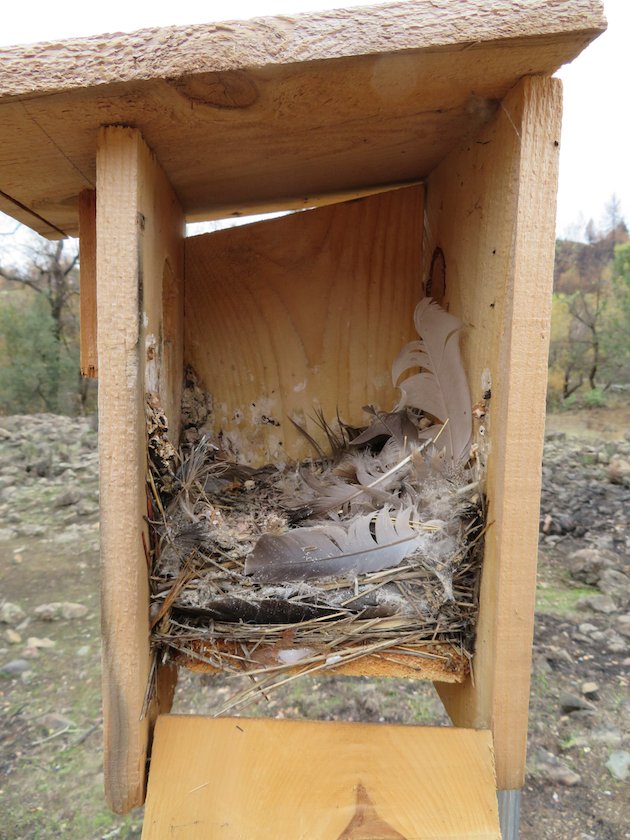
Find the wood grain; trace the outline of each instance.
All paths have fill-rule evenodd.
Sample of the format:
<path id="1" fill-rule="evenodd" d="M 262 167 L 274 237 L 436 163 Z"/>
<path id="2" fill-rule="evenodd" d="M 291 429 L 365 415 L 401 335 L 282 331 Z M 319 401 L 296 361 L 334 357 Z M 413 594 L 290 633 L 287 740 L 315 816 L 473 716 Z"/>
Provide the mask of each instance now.
<path id="1" fill-rule="evenodd" d="M 458 683 L 464 682 L 470 671 L 468 658 L 451 645 L 435 643 L 430 645 L 416 646 L 406 645 L 406 654 L 393 647 L 380 654 L 376 653 L 338 666 L 326 669 L 326 673 L 345 676 L 390 677 L 437 682 Z M 206 660 L 181 653 L 173 653 L 173 660 L 176 664 L 197 672 L 217 673 L 218 669 L 209 664 L 212 651 L 207 648 L 203 640 L 188 642 L 188 647 Z M 232 653 L 240 653 L 236 645 L 228 640 L 220 648 Z M 268 665 L 270 661 L 256 657 L 255 651 L 252 655 L 252 661 L 261 665 Z M 295 673 L 300 670 L 299 666 L 294 669 Z"/>
<path id="2" fill-rule="evenodd" d="M 549 74 L 574 57 L 605 27 L 600 0 L 532 0 L 526 4 L 497 0 L 491 4 L 476 0 L 426 0 L 360 9 L 330 11 L 296 18 L 284 17 L 119 35 L 0 51 L 0 209 L 52 238 L 77 233 L 78 192 L 95 184 L 95 137 L 101 124 L 135 125 L 158 157 L 190 220 L 317 205 L 325 195 L 414 181 L 425 176 L 464 138 L 474 135 L 498 102 L 525 74 Z"/>
<path id="3" fill-rule="evenodd" d="M 401 346 L 414 337 L 413 312 L 421 293 L 421 262 L 423 190 L 422 186 L 393 191 L 368 198 L 192 238 L 186 240 L 186 361 L 192 365 L 214 400 L 214 432 L 223 432 L 242 462 L 260 465 L 315 455 L 311 446 L 290 421 L 294 419 L 324 444 L 325 438 L 312 419 L 319 408 L 329 422 L 334 422 L 337 414 L 347 423 L 360 425 L 367 421 L 361 406 L 373 403 L 383 410 L 391 410 L 398 397 L 391 383 L 391 365 Z"/>
<path id="4" fill-rule="evenodd" d="M 555 225 L 555 204 L 561 108 L 561 86 L 558 80 L 535 77 L 524 79 L 504 101 L 495 122 L 476 139 L 452 153 L 429 179 L 425 253 L 431 254 L 438 245 L 445 254 L 446 303 L 465 321 L 463 352 L 474 402 L 482 397 L 482 370 L 489 368 L 492 380 L 491 410 L 485 426 L 490 439 L 487 492 L 491 525 L 486 538 L 473 684 L 470 680 L 462 687 L 438 687 L 455 724 L 493 729 L 499 788 L 520 788 L 524 775 L 538 535 L 538 524 Z"/>
<path id="5" fill-rule="evenodd" d="M 380 817 L 368 793 L 361 782 L 356 786 L 357 800 L 355 813 L 347 827 L 337 840 L 405 840 L 402 834 L 396 831 Z"/>
<path id="6" fill-rule="evenodd" d="M 96 287 L 96 193 L 92 190 L 83 190 L 79 196 L 80 272 L 80 365 L 81 375 L 91 378 L 98 378 L 97 348 L 97 310 Z"/>
<path id="7" fill-rule="evenodd" d="M 510 0 L 496 0 L 490 5 L 482 0 L 418 0 L 303 14 L 167 28 L 145 29 L 127 34 L 117 33 L 59 42 L 48 42 L 0 49 L 0 97 L 5 98 L 106 84 L 171 77 L 183 85 L 191 74 L 221 72 L 227 75 L 213 91 L 214 100 L 225 107 L 241 107 L 251 100 L 246 81 L 236 73 L 244 67 L 261 67 L 273 64 L 291 64 L 426 47 L 467 46 L 487 41 L 541 37 L 545 35 L 574 37 L 579 31 L 583 38 L 597 34 L 603 26 L 603 5 L 597 0 L 557 0 L 550 6 L 547 0 L 528 0 L 526 9 Z"/>
<path id="8" fill-rule="evenodd" d="M 369 840 L 460 838 L 500 838 L 490 733 L 467 730 L 370 724 L 160 716 L 156 728 L 142 840 L 181 836 L 189 840 L 241 840 Z"/>
<path id="9" fill-rule="evenodd" d="M 102 587 L 101 591 L 103 650 L 104 763 L 106 791 L 110 807 L 122 813 L 144 801 L 146 760 L 151 718 L 159 710 L 155 708 L 141 721 L 149 664 L 148 575 L 142 540 L 146 510 L 145 472 L 146 468 L 145 387 L 152 378 L 167 392 L 162 373 L 154 369 L 159 362 L 159 346 L 150 338 L 161 334 L 162 271 L 165 260 L 181 272 L 183 221 L 181 209 L 161 170 L 136 130 L 125 128 L 103 129 L 99 137 L 97 207 L 98 228 L 97 249 L 98 363 L 99 375 L 99 425 Z M 147 358 L 150 347 L 155 351 L 153 358 Z"/>

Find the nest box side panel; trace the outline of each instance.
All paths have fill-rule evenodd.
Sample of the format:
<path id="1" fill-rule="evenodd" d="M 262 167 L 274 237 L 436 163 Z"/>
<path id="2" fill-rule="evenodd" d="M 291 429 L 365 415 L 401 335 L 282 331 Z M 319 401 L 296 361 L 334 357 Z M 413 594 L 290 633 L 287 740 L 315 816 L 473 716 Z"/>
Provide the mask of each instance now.
<path id="1" fill-rule="evenodd" d="M 314 455 L 311 447 L 290 420 L 296 421 L 316 437 L 324 438 L 312 419 L 320 409 L 328 422 L 335 422 L 336 415 L 349 424 L 364 424 L 362 406 L 371 403 L 389 411 L 398 397 L 391 383 L 391 363 L 402 346 L 413 337 L 413 310 L 421 294 L 421 268 L 423 189 L 420 185 L 186 240 L 186 357 L 214 399 L 214 432 L 222 431 L 243 463 L 261 464 Z"/>
<path id="2" fill-rule="evenodd" d="M 478 423 L 477 440 L 488 459 L 487 491 L 490 526 L 486 535 L 473 684 L 470 680 L 461 687 L 437 687 L 455 724 L 493 729 L 499 789 L 513 789 L 522 786 L 524 773 L 535 593 L 542 455 L 555 231 L 555 206 L 561 113 L 561 84 L 557 79 L 531 77 L 523 79 L 502 103 L 494 123 L 452 155 L 432 174 L 428 187 L 426 260 L 440 248 L 446 300 L 464 320 L 463 353 L 474 402 L 486 401 L 489 414 Z"/>
<path id="3" fill-rule="evenodd" d="M 147 506 L 145 485 L 146 463 L 145 389 L 159 387 L 166 405 L 179 400 L 175 384 L 166 382 L 163 354 L 156 338 L 162 334 L 164 317 L 162 284 L 167 262 L 173 275 L 183 277 L 183 214 L 169 183 L 137 130 L 115 127 L 100 130 L 97 155 L 97 278 L 101 526 L 104 742 L 105 785 L 111 807 L 122 814 L 144 800 L 147 749 L 150 737 L 150 722 L 158 710 L 154 708 L 141 720 L 150 669 L 147 560 L 143 544 Z M 157 693 L 169 704 L 163 690 Z"/>

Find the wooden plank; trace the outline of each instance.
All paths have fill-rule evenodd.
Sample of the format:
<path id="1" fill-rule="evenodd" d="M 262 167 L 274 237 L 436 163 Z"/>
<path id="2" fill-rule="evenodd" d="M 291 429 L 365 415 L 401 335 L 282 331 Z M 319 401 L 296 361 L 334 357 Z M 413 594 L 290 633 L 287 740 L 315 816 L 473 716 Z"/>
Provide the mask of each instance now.
<path id="1" fill-rule="evenodd" d="M 96 193 L 92 190 L 83 190 L 79 196 L 80 260 L 80 365 L 81 375 L 91 378 L 98 378 L 97 350 L 97 312 L 96 289 Z"/>
<path id="2" fill-rule="evenodd" d="M 186 245 L 186 361 L 192 365 L 214 400 L 214 432 L 222 431 L 242 463 L 262 464 L 314 456 L 313 449 L 288 418 L 295 420 L 324 443 L 325 437 L 312 420 L 319 408 L 329 422 L 334 422 L 337 414 L 347 423 L 359 425 L 367 421 L 361 406 L 373 403 L 385 410 L 392 408 L 398 396 L 391 384 L 391 364 L 401 347 L 415 336 L 411 317 L 420 294 L 423 188 L 419 186 L 188 239 Z"/>
<path id="3" fill-rule="evenodd" d="M 480 0 L 427 0 L 304 16 L 143 32 L 0 51 L 0 194 L 0 208 L 50 237 L 77 233 L 77 194 L 95 182 L 95 138 L 100 124 L 136 125 L 157 155 L 190 220 L 317 205 L 326 195 L 412 181 L 425 177 L 462 138 L 476 133 L 495 105 L 526 74 L 549 74 L 578 54 L 604 27 L 600 0 L 533 0 L 525 5 L 506 0 L 486 4 Z"/>
<path id="4" fill-rule="evenodd" d="M 68 235 L 65 231 L 41 215 L 15 198 L 0 190 L 0 212 L 3 212 L 47 238 L 51 240 L 56 240 L 64 238 Z M 76 213 L 72 212 L 70 216 L 72 229 L 78 233 Z M 35 164 L 36 168 L 41 172 L 41 168 Z"/>
<path id="5" fill-rule="evenodd" d="M 374 654 L 340 665 L 326 669 L 325 673 L 331 675 L 402 678 L 435 682 L 458 683 L 464 682 L 470 671 L 468 657 L 449 644 L 434 643 L 429 645 L 418 646 L 406 645 L 405 653 L 394 647 L 383 652 Z M 203 659 L 181 653 L 173 653 L 173 660 L 176 664 L 197 672 L 216 673 L 221 670 L 210 665 L 212 651 L 201 641 L 190 641 L 187 648 L 200 655 Z M 250 661 L 256 665 L 269 665 L 268 661 L 256 657 L 255 650 Z M 228 640 L 222 647 L 230 652 L 241 653 Z M 297 665 L 292 673 L 298 673 L 301 669 Z M 243 671 L 247 671 L 247 663 L 243 662 Z"/>
<path id="6" fill-rule="evenodd" d="M 160 335 L 162 274 L 166 260 L 176 273 L 182 270 L 183 217 L 177 201 L 165 177 L 136 130 L 125 128 L 104 129 L 99 137 L 97 207 L 97 276 L 98 338 L 102 588 L 104 743 L 105 782 L 109 804 L 115 811 L 124 812 L 144 801 L 145 765 L 153 708 L 143 721 L 141 715 L 149 671 L 149 637 L 147 568 L 142 539 L 146 509 L 145 476 L 146 461 L 145 386 L 157 383 L 166 397 L 167 384 L 159 367 L 160 347 L 150 337 Z"/>
<path id="7" fill-rule="evenodd" d="M 486 428 L 490 435 L 487 494 L 492 525 L 486 537 L 476 655 L 473 664 L 475 680 L 460 687 L 439 686 L 439 691 L 455 724 L 493 729 L 499 788 L 512 789 L 522 786 L 524 772 L 538 536 L 538 523 L 555 228 L 555 203 L 561 108 L 561 84 L 557 79 L 525 78 L 504 101 L 495 122 L 479 138 L 456 151 L 432 174 L 428 188 L 426 260 L 438 245 L 444 253 L 447 303 L 467 324 L 462 347 L 474 401 L 482 397 L 482 370 L 489 368 L 492 379 L 492 406 Z"/>
<path id="8" fill-rule="evenodd" d="M 284 196 L 251 200 L 235 205 L 221 206 L 215 203 L 210 210 L 198 210 L 186 214 L 187 222 L 198 222 L 236 218 L 249 215 L 263 215 L 269 213 L 312 209 L 368 197 L 397 189 L 424 184 L 424 177 L 414 177 L 413 179 L 387 183 L 379 183 L 353 188 L 294 196 Z"/>
<path id="9" fill-rule="evenodd" d="M 176 837 L 204 840 L 278 840 L 415 840 L 445 838 L 500 838 L 493 767 L 491 735 L 486 731 L 368 724 L 161 716 L 157 723 L 142 838 L 148 840 Z"/>
<path id="10" fill-rule="evenodd" d="M 145 470 L 143 352 L 140 330 L 141 317 L 138 215 L 139 147 L 130 129 L 123 137 L 120 130 L 102 134 L 98 162 L 97 216 L 101 220 L 97 242 L 97 303 L 98 307 L 99 409 L 102 587 L 101 593 L 103 653 L 104 760 L 105 782 L 110 807 L 121 812 L 142 802 L 144 795 L 144 768 L 149 732 L 148 720 L 139 721 L 149 670 L 146 563 L 140 541 L 145 511 L 144 474 Z"/>
<path id="11" fill-rule="evenodd" d="M 160 78 L 185 79 L 194 69 L 194 73 L 227 72 L 250 67 L 318 61 L 401 50 L 456 46 L 463 48 L 483 42 L 551 36 L 556 39 L 581 35 L 582 41 L 599 33 L 604 25 L 602 4 L 596 0 L 556 0 L 551 6 L 547 0 L 528 0 L 527 9 L 512 0 L 496 0 L 490 5 L 482 0 L 417 0 L 305 14 L 157 29 L 145 29 L 129 34 L 117 33 L 59 42 L 0 49 L 0 97 L 5 98 L 106 84 Z M 226 78 L 225 89 L 215 91 L 215 98 L 223 97 L 223 107 L 234 107 L 236 100 Z M 239 99 L 244 99 L 248 87 L 242 84 Z"/>

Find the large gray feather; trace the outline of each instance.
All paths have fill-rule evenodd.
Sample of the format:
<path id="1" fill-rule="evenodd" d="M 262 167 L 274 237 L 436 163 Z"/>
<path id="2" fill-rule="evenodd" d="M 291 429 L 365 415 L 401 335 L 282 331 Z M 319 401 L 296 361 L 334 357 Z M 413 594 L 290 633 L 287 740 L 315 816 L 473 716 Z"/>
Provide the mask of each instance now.
<path id="1" fill-rule="evenodd" d="M 388 506 L 379 511 L 356 517 L 347 527 L 334 524 L 325 524 L 294 529 L 281 535 L 265 534 L 259 538 L 255 547 L 246 559 L 245 574 L 252 574 L 256 580 L 267 582 L 282 582 L 317 579 L 377 571 L 396 566 L 419 547 L 427 538 L 427 533 L 418 530 L 417 523 L 411 523 L 416 509 L 410 506 L 394 513 Z"/>

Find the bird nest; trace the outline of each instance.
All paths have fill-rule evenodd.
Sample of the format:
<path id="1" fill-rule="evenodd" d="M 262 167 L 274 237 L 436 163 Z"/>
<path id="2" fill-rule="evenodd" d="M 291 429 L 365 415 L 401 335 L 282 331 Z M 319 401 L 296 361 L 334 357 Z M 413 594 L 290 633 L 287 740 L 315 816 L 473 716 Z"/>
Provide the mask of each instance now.
<path id="1" fill-rule="evenodd" d="M 316 419 L 329 444 L 327 452 L 304 430 L 315 451 L 313 460 L 254 468 L 240 464 L 225 449 L 223 437 L 201 434 L 205 413 L 185 422 L 184 442 L 177 452 L 167 441 L 167 423 L 154 394 L 147 400 L 152 641 L 156 659 L 169 659 L 199 669 L 251 675 L 256 686 L 231 700 L 231 707 L 247 701 L 256 690 L 267 690 L 301 674 L 333 668 L 348 673 L 386 673 L 388 668 L 372 670 L 367 664 L 388 663 L 396 674 L 439 674 L 435 679 L 462 680 L 473 652 L 485 521 L 482 454 L 472 442 L 472 405 L 459 353 L 457 320 L 426 298 L 417 307 L 414 321 L 420 338 L 403 349 L 393 364 L 393 378 L 403 394 L 398 407 L 387 413 L 369 407 L 365 429 L 352 428 L 338 418 L 333 427 L 320 413 Z M 205 402 L 192 372 L 188 370 L 185 403 Z"/>

